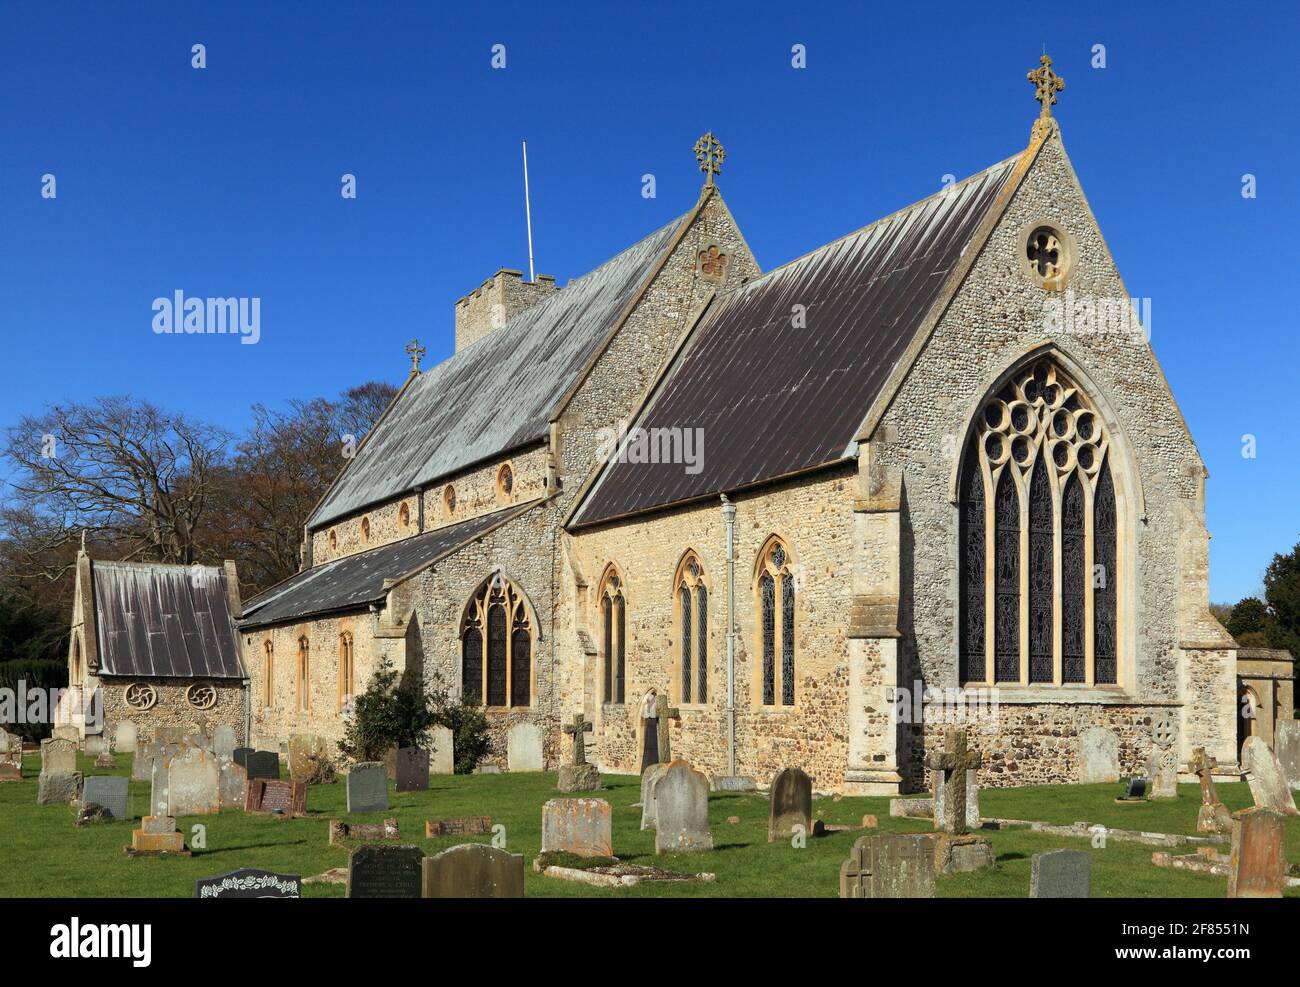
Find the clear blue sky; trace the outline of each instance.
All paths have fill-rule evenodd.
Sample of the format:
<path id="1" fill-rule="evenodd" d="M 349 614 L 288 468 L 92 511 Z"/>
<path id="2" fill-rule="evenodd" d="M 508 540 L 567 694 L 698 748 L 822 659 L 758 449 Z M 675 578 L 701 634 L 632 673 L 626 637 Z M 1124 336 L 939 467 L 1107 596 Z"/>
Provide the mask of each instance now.
<path id="1" fill-rule="evenodd" d="M 1052 5 L 820 4 L 477 4 L 463 13 L 443 3 L 1 3 L 0 27 L 0 323 L 7 372 L 0 393 L 0 425 L 53 401 L 129 392 L 239 430 L 254 403 L 331 394 L 369 378 L 404 379 L 404 342 L 418 334 L 436 360 L 452 351 L 453 302 L 502 265 L 527 269 L 519 140 L 529 140 L 537 269 L 564 280 L 583 273 L 693 204 L 701 180 L 690 149 L 701 132 L 714 129 L 729 153 L 720 185 L 763 267 L 772 267 L 935 190 L 947 172 L 961 178 L 1021 149 L 1037 109 L 1025 76 L 1046 44 L 1068 85 L 1057 108 L 1067 146 L 1131 293 L 1152 298 L 1153 343 L 1211 473 L 1208 494 L 1214 600 L 1233 600 L 1256 589 L 1270 555 L 1300 540 L 1300 450 L 1294 407 L 1299 351 L 1296 320 L 1300 163 L 1296 99 L 1300 17 L 1294 4 Z M 229 337 L 161 337 L 150 331 L 152 299 L 175 292 L 261 297 L 262 341 L 253 347 Z M 339 196 L 342 174 L 357 175 L 358 198 Z M 207 69 L 191 69 L 192 44 L 207 45 Z M 1258 198 L 1242 198 L 1242 174 L 1257 175 Z M 807 45 L 807 69 L 791 68 L 793 44 Z M 43 174 L 56 175 L 57 199 L 40 197 Z M 506 69 L 490 68 L 492 45 L 506 45 Z M 657 199 L 640 196 L 644 173 L 657 176 Z M 1092 45 L 1106 45 L 1106 68 L 1091 68 Z M 1256 436 L 1257 458 L 1242 458 L 1242 435 Z"/>

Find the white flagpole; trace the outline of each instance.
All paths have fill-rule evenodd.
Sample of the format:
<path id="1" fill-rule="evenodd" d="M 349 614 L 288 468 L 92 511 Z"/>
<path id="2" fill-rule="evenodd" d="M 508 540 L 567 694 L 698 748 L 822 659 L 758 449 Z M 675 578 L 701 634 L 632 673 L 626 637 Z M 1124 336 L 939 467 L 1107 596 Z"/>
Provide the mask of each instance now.
<path id="1" fill-rule="evenodd" d="M 535 277 L 531 220 L 531 216 L 528 173 L 526 139 L 523 143 L 523 156 L 525 191 L 525 198 L 529 264 L 529 282 L 535 282 Z"/>

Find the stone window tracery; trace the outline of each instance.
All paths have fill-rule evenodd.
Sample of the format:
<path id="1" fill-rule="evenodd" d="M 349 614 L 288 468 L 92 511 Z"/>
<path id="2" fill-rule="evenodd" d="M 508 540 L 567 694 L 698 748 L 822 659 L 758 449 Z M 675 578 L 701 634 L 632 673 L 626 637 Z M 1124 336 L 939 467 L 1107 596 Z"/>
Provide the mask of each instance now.
<path id="1" fill-rule="evenodd" d="M 795 702 L 795 639 L 796 587 L 786 547 L 780 538 L 772 536 L 759 556 L 757 585 L 760 619 L 759 636 L 761 703 L 765 706 L 793 706 Z"/>
<path id="2" fill-rule="evenodd" d="M 706 703 L 708 695 L 708 592 L 699 558 L 693 551 L 688 551 L 679 565 L 675 581 L 677 605 L 680 622 L 680 637 L 678 661 L 681 680 L 681 703 Z"/>
<path id="3" fill-rule="evenodd" d="M 462 696 L 465 703 L 492 707 L 525 707 L 531 705 L 532 647 L 534 628 L 522 591 L 498 572 L 477 591 L 466 610 L 461 629 L 462 661 Z"/>
<path id="4" fill-rule="evenodd" d="M 626 656 L 626 600 L 621 578 L 616 568 L 612 564 L 606 569 L 598 595 L 602 619 L 602 649 L 603 699 L 605 703 L 620 704 L 625 702 Z"/>

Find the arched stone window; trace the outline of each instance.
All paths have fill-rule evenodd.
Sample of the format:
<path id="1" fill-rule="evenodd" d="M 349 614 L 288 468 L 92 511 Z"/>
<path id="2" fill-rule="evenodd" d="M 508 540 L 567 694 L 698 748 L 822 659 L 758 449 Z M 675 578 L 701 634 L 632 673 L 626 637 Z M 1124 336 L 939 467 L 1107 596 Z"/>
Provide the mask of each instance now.
<path id="1" fill-rule="evenodd" d="M 681 685 L 680 702 L 706 704 L 708 696 L 708 590 L 699 558 L 694 551 L 688 550 L 680 562 L 674 579 L 676 611 L 680 628 L 678 663 Z"/>
<path id="2" fill-rule="evenodd" d="M 760 552 L 756 574 L 757 609 L 759 616 L 759 665 L 761 704 L 765 706 L 793 706 L 795 702 L 795 639 L 796 589 L 787 547 L 779 537 L 771 536 Z"/>
<path id="3" fill-rule="evenodd" d="M 362 517 L 360 525 L 361 537 L 362 543 L 368 543 L 370 539 L 370 535 L 371 529 L 369 517 Z"/>
<path id="4" fill-rule="evenodd" d="M 625 702 L 626 652 L 626 602 L 622 580 L 616 568 L 611 564 L 606 570 L 601 582 L 598 597 L 601 613 L 603 686 L 602 694 L 604 703 L 621 704 Z"/>
<path id="5" fill-rule="evenodd" d="M 499 503 L 510 503 L 513 491 L 513 469 L 511 463 L 502 463 L 498 471 L 496 481 L 496 495 Z"/>
<path id="6" fill-rule="evenodd" d="M 400 504 L 399 511 L 399 525 L 404 528 L 409 527 L 410 521 L 410 509 L 408 503 L 404 501 Z"/>
<path id="7" fill-rule="evenodd" d="M 310 647 L 308 638 L 304 635 L 299 638 L 298 645 L 298 660 L 296 690 L 297 710 L 304 713 L 310 711 Z"/>
<path id="8" fill-rule="evenodd" d="M 1100 416 L 1083 392 L 1051 358 L 1039 358 L 1018 372 L 981 406 L 964 453 L 958 480 L 959 558 L 958 654 L 962 681 L 979 683 L 1108 685 L 1117 683 L 1119 520 L 1111 462 L 1116 452 Z"/>
<path id="9" fill-rule="evenodd" d="M 514 584 L 497 573 L 480 587 L 467 606 L 461 629 L 462 659 L 462 696 L 466 703 L 496 707 L 527 707 L 532 701 L 532 645 L 535 633 L 531 615 L 523 594 Z"/>
<path id="10" fill-rule="evenodd" d="M 274 657 L 273 642 L 268 639 L 264 644 L 263 690 L 264 694 L 264 705 L 267 709 L 273 706 L 274 666 Z"/>
<path id="11" fill-rule="evenodd" d="M 355 696 L 355 671 L 352 633 L 344 631 L 339 637 L 338 698 L 338 708 L 343 711 Z"/>

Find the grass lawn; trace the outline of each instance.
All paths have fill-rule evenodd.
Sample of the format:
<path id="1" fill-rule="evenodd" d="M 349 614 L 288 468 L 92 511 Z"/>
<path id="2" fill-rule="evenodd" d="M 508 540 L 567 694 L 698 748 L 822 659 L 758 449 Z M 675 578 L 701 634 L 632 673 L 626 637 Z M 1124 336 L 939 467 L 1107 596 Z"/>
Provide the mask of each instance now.
<path id="1" fill-rule="evenodd" d="M 717 875 L 717 884 L 648 884 L 626 889 L 601 889 L 534 875 L 530 864 L 540 849 L 541 805 L 557 794 L 554 774 L 434 776 L 427 792 L 391 794 L 389 813 L 348 816 L 343 783 L 310 788 L 307 818 L 284 820 L 232 810 L 177 821 L 189 844 L 192 824 L 205 825 L 207 847 L 188 859 L 130 859 L 123 854 L 135 824 L 122 822 L 75 829 L 72 808 L 35 805 L 39 756 L 27 757 L 23 782 L 0 784 L 0 896 L 192 897 L 194 880 L 246 867 L 310 876 L 347 863 L 346 851 L 327 845 L 330 818 L 374 822 L 389 815 L 398 818 L 404 840 L 431 854 L 470 838 L 424 839 L 424 820 L 483 814 L 506 827 L 507 849 L 525 855 L 527 896 L 652 897 L 837 896 L 839 867 L 862 830 L 809 838 L 806 849 L 766 842 L 768 805 L 764 795 L 715 793 L 709 796 L 714 852 L 655 856 L 653 833 L 639 831 L 639 777 L 606 775 L 604 792 L 591 793 L 612 803 L 614 852 L 625 861 Z M 1093 894 L 1097 897 L 1224 897 L 1225 879 L 1152 867 L 1150 846 L 1111 841 L 1105 850 L 1093 850 L 1089 841 L 1009 829 L 984 833 L 993 843 L 998 865 L 992 870 L 937 880 L 940 897 L 1026 897 L 1032 853 L 1071 846 L 1094 853 Z M 1194 834 L 1199 786 L 1182 785 L 1178 800 L 1116 806 L 1119 784 L 983 790 L 980 803 L 984 816 L 1042 820 L 1062 824 L 1083 821 L 1119 828 Z M 887 798 L 849 797 L 839 800 L 816 798 L 813 809 L 829 824 L 858 824 L 865 813 L 877 815 L 881 831 L 928 832 L 928 821 L 889 818 Z M 1221 797 L 1232 810 L 1252 804 L 1246 784 L 1220 784 Z M 149 783 L 131 783 L 131 807 L 138 817 L 148 805 Z M 1300 861 L 1300 818 L 1288 821 L 1288 858 Z M 343 896 L 343 885 L 307 884 L 306 896 Z M 129 756 L 121 755 L 116 773 L 129 775 Z M 79 769 L 92 774 L 92 761 L 82 757 Z"/>

